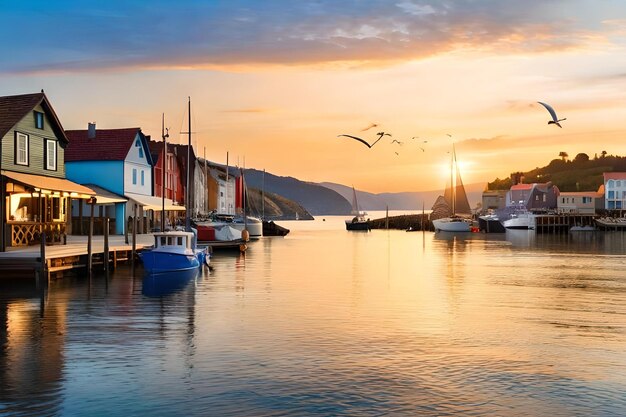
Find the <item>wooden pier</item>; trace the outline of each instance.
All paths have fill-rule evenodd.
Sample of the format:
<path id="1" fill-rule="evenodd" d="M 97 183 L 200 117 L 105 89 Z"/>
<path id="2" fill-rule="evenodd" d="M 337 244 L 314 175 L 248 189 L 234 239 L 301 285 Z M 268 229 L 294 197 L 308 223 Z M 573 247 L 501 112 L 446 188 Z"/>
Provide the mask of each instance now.
<path id="1" fill-rule="evenodd" d="M 46 246 L 44 255 L 45 259 L 42 263 L 41 248 L 38 246 L 32 246 L 11 248 L 6 252 L 0 253 L 0 277 L 11 276 L 35 277 L 43 270 L 43 275 L 49 279 L 56 276 L 64 271 L 81 268 L 85 269 L 88 265 L 88 251 L 87 238 L 83 236 L 69 236 L 67 245 L 58 245 Z M 108 263 L 115 268 L 119 262 L 127 261 L 131 258 L 132 248 L 132 243 L 125 243 L 124 236 L 114 236 L 109 243 L 108 253 Z M 92 267 L 101 265 L 104 270 L 105 256 L 104 241 L 101 235 L 92 240 Z M 138 235 L 135 247 L 137 252 L 152 244 L 152 235 Z"/>
<path id="2" fill-rule="evenodd" d="M 537 215 L 535 218 L 535 229 L 537 233 L 551 233 L 553 234 L 568 233 L 572 227 L 576 226 L 585 227 L 583 226 L 595 227 L 595 218 L 598 216 L 591 214 L 581 214 L 564 213 L 560 214 L 553 214 Z"/>

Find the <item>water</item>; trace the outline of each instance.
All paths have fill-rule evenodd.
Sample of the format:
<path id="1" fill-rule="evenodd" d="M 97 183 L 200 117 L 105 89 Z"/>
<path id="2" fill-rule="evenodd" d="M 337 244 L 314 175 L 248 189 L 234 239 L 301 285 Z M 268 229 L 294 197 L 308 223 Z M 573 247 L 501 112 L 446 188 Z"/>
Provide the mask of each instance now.
<path id="1" fill-rule="evenodd" d="M 43 295 L 28 283 L 19 286 L 3 283 L 0 295 L 0 415 L 130 416 L 401 415 L 626 415 L 626 234 L 584 232 L 558 237 L 523 231 L 501 235 L 468 234 L 464 238 L 431 233 L 395 231 L 346 232 L 341 217 L 328 217 L 311 222 L 279 222 L 293 231 L 285 238 L 266 238 L 252 243 L 246 256 L 219 254 L 212 259 L 213 271 L 197 276 L 179 276 L 166 288 L 121 266 L 107 281 L 104 276 L 66 278 L 53 282 Z"/>

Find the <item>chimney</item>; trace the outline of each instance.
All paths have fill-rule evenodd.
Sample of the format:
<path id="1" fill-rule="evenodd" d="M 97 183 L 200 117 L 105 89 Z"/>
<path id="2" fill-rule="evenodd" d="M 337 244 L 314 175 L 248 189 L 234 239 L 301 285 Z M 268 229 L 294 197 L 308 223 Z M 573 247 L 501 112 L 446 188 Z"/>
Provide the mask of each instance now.
<path id="1" fill-rule="evenodd" d="M 88 131 L 87 135 L 89 139 L 95 139 L 96 135 L 96 123 L 94 122 L 89 122 L 88 125 Z"/>

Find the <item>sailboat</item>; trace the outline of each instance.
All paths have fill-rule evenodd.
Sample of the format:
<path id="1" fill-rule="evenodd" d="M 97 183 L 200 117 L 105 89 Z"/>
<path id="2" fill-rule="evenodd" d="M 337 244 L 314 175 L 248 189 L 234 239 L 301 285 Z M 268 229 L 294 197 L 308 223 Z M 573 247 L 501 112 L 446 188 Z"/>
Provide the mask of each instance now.
<path id="1" fill-rule="evenodd" d="M 345 221 L 347 230 L 370 230 L 370 226 L 369 222 L 365 217 L 366 213 L 359 210 L 356 192 L 353 186 L 353 192 L 352 209 L 351 213 L 354 217 L 350 220 Z"/>
<path id="2" fill-rule="evenodd" d="M 444 195 L 444 199 L 451 211 L 451 216 L 433 220 L 433 224 L 436 231 L 459 232 L 471 232 L 471 211 L 470 207 L 461 178 L 457 163 L 455 148 L 453 146 L 451 161 L 450 186 L 446 188 Z"/>

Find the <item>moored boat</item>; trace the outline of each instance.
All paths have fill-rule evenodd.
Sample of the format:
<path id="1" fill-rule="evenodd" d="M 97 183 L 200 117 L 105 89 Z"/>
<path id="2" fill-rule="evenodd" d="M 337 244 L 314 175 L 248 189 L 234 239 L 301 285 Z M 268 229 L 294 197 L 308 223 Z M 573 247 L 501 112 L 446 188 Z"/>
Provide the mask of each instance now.
<path id="1" fill-rule="evenodd" d="M 204 264 L 209 265 L 209 256 L 205 249 L 196 249 L 194 233 L 181 231 L 170 231 L 154 233 L 154 246 L 139 253 L 139 257 L 143 263 L 145 271 L 150 274 L 161 273 L 175 271 L 182 271 L 200 268 Z"/>
<path id="2" fill-rule="evenodd" d="M 443 199 L 445 202 L 442 206 L 447 206 L 450 214 L 450 216 L 431 220 L 436 232 L 440 231 L 453 232 L 469 232 L 472 230 L 471 211 L 468 199 L 463 185 L 458 167 L 454 145 L 452 149 L 450 179 L 449 187 L 446 187 Z"/>
<path id="3" fill-rule="evenodd" d="M 479 216 L 478 220 L 479 224 L 479 229 L 486 233 L 504 233 L 506 230 L 502 224 L 497 214 L 486 214 L 488 215 Z"/>
<path id="4" fill-rule="evenodd" d="M 512 213 L 508 219 L 502 221 L 503 226 L 507 229 L 535 229 L 535 215 L 527 210 L 518 210 Z"/>
<path id="5" fill-rule="evenodd" d="M 357 230 L 362 230 L 369 231 L 371 228 L 369 221 L 365 217 L 366 213 L 360 211 L 355 190 L 353 186 L 353 192 L 352 209 L 351 214 L 355 216 L 350 220 L 345 220 L 346 230 L 354 231 Z"/>

